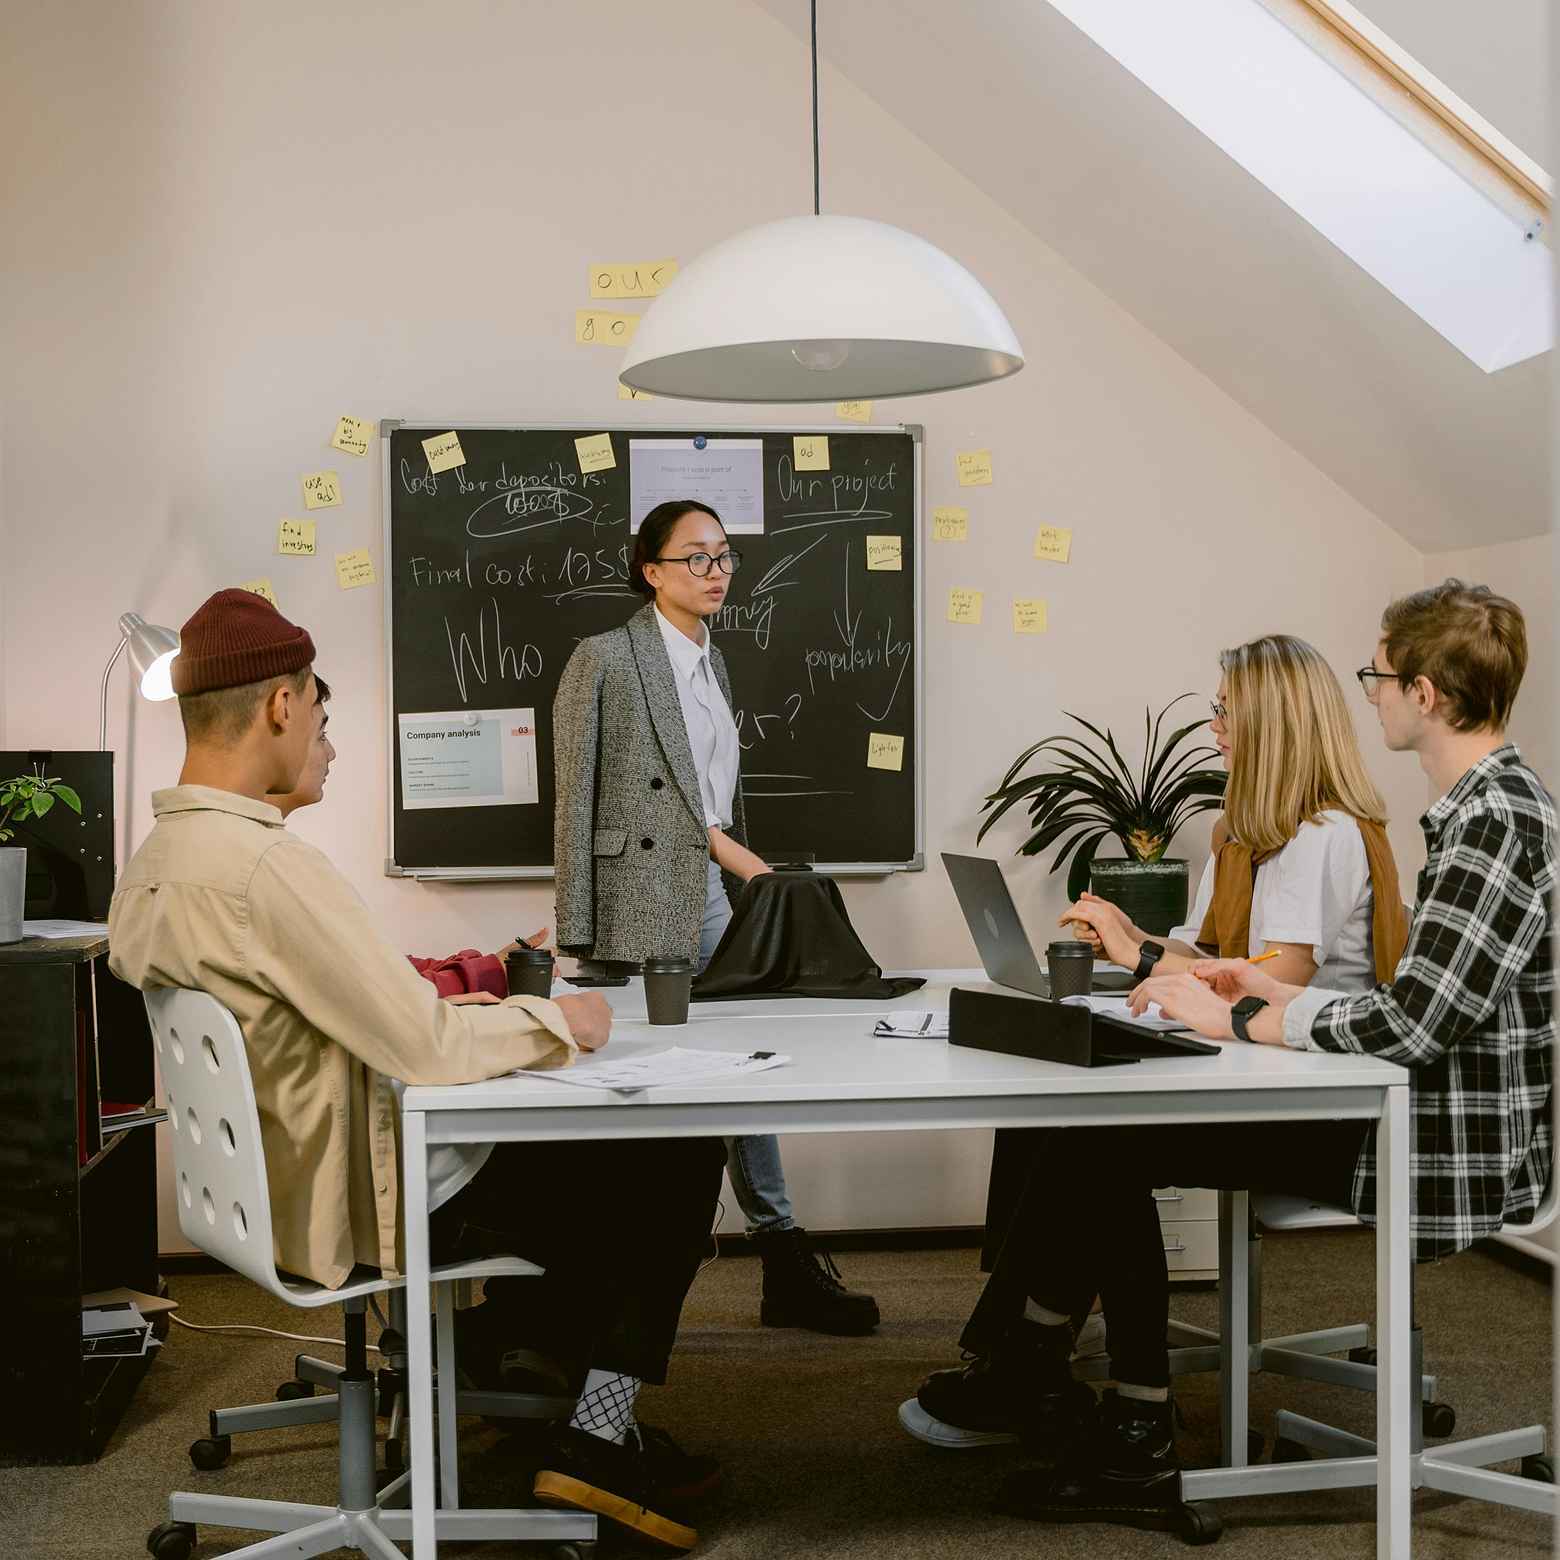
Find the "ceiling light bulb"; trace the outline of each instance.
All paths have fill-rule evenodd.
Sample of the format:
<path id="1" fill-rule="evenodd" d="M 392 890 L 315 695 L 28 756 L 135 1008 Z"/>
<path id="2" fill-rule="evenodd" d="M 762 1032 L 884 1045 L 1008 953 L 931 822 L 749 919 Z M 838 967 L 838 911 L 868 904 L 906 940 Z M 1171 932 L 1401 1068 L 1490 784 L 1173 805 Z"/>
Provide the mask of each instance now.
<path id="1" fill-rule="evenodd" d="M 800 366 L 813 371 L 833 371 L 842 366 L 850 354 L 850 343 L 845 340 L 808 340 L 799 342 L 791 348 L 791 355 Z"/>

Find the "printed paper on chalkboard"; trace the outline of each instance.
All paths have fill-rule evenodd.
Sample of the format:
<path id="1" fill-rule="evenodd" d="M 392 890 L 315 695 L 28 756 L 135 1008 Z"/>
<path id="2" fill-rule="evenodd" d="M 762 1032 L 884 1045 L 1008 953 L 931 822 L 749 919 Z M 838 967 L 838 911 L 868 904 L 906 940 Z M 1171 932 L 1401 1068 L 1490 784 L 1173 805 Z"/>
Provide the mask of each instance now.
<path id="1" fill-rule="evenodd" d="M 630 439 L 630 534 L 636 532 L 644 516 L 658 504 L 669 500 L 695 499 L 716 510 L 728 534 L 762 534 L 764 530 L 763 497 L 763 443 L 761 439 L 636 439 Z"/>
<path id="2" fill-rule="evenodd" d="M 533 804 L 539 802 L 534 707 L 499 710 L 401 714 L 398 719 L 402 805 L 407 810 Z"/>

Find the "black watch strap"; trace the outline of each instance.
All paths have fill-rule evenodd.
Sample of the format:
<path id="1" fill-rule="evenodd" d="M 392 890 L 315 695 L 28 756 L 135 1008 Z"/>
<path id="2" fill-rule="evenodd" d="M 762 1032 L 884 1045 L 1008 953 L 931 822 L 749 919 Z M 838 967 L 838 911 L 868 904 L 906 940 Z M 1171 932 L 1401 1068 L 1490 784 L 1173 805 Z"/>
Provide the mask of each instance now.
<path id="1" fill-rule="evenodd" d="M 1166 950 L 1164 945 L 1146 939 L 1140 946 L 1140 957 L 1134 973 L 1134 979 L 1140 982 L 1148 977 L 1157 963 L 1163 956 Z"/>
<path id="2" fill-rule="evenodd" d="M 1231 1027 L 1236 1038 L 1243 1042 L 1250 1042 L 1248 1024 L 1258 1013 L 1269 1005 L 1268 1000 L 1257 996 L 1248 996 L 1238 1000 L 1231 1008 Z"/>

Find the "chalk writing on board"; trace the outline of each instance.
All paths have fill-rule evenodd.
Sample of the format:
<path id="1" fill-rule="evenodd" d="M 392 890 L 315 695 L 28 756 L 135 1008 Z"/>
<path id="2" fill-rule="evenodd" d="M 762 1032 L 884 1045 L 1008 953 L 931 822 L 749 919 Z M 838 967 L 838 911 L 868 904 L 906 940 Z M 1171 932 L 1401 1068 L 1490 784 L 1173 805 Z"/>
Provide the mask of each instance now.
<path id="1" fill-rule="evenodd" d="M 520 682 L 541 677 L 544 661 L 541 650 L 532 643 L 517 644 L 506 632 L 501 608 L 497 599 L 493 598 L 479 611 L 476 644 L 464 630 L 456 634 L 447 615 L 443 621 L 452 667 L 462 703 L 469 703 L 468 674 L 485 688 L 491 676 Z M 489 655 L 489 606 L 491 610 L 493 661 Z"/>

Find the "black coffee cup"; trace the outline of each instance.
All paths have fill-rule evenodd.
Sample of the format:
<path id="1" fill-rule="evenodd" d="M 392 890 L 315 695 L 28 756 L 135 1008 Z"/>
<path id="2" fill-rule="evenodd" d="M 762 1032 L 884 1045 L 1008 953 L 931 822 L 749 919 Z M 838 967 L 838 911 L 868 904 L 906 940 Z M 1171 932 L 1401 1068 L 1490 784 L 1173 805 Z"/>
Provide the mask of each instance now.
<path id="1" fill-rule="evenodd" d="M 550 995 L 553 980 L 554 958 L 550 949 L 522 947 L 509 953 L 506 959 L 506 973 L 510 995 L 529 995 L 546 998 Z"/>
<path id="2" fill-rule="evenodd" d="M 644 961 L 643 976 L 648 1020 L 653 1025 L 681 1025 L 687 1022 L 691 983 L 697 966 L 689 958 L 649 958 Z"/>
<path id="3" fill-rule="evenodd" d="M 1050 992 L 1052 1000 L 1061 1000 L 1067 997 L 1089 993 L 1092 985 L 1094 955 L 1091 945 L 1075 939 L 1052 942 L 1046 949 Z"/>

